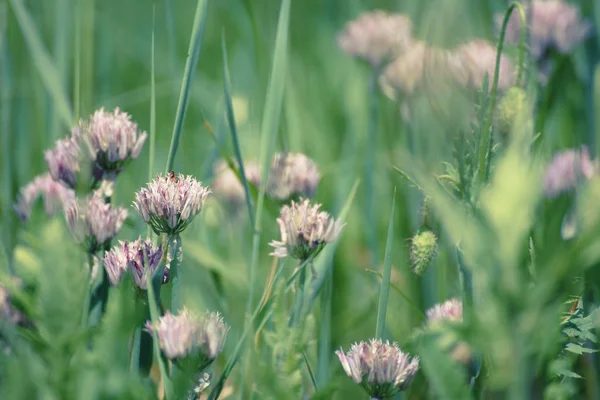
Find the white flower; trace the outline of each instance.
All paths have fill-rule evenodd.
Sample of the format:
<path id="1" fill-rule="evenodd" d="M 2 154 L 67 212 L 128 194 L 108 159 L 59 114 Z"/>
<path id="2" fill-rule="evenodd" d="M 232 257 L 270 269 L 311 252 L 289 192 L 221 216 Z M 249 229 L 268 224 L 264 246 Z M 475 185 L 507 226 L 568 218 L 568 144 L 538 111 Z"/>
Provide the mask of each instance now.
<path id="1" fill-rule="evenodd" d="M 431 308 L 426 312 L 428 323 L 436 323 L 444 321 L 458 322 L 462 322 L 463 318 L 463 310 L 462 301 L 458 299 L 450 299 L 443 303 L 438 304 Z"/>
<path id="2" fill-rule="evenodd" d="M 278 153 L 273 157 L 267 185 L 267 191 L 270 196 L 283 201 L 295 196 L 312 198 L 316 192 L 320 180 L 320 176 L 316 164 L 303 153 Z"/>

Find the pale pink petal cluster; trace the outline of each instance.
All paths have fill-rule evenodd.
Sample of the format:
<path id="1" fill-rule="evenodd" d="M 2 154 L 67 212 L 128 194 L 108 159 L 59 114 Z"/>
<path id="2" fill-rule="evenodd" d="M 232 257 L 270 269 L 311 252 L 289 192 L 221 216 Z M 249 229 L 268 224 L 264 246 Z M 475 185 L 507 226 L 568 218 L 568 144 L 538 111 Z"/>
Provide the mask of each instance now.
<path id="1" fill-rule="evenodd" d="M 83 138 L 97 167 L 104 172 L 104 175 L 118 173 L 129 161 L 138 158 L 148 133 L 139 131 L 138 124 L 132 121 L 130 115 L 122 111 L 117 107 L 113 112 L 108 112 L 101 108 L 91 115 L 89 121 L 81 121 L 76 129 L 78 135 Z"/>
<path id="2" fill-rule="evenodd" d="M 372 339 L 368 342 L 354 343 L 346 354 L 341 348 L 336 353 L 346 374 L 357 384 L 362 385 L 372 398 L 384 399 L 392 397 L 409 386 L 419 368 L 419 357 L 410 358 L 409 354 L 402 352 L 397 343 L 382 342 L 378 339 Z"/>
<path id="3" fill-rule="evenodd" d="M 544 193 L 546 197 L 553 198 L 576 189 L 580 183 L 590 179 L 598 173 L 598 162 L 591 160 L 587 147 L 583 146 L 579 149 L 569 149 L 556 154 L 548 164 L 543 180 Z"/>
<path id="4" fill-rule="evenodd" d="M 54 148 L 45 151 L 44 156 L 50 174 L 54 180 L 61 181 L 70 188 L 74 188 L 76 184 L 77 176 L 80 170 L 80 163 L 83 156 L 79 140 L 76 137 L 72 136 L 57 141 Z"/>
<path id="5" fill-rule="evenodd" d="M 267 187 L 267 191 L 270 196 L 282 200 L 286 200 L 292 197 L 296 196 L 312 198 L 316 192 L 320 180 L 320 176 L 316 164 L 303 153 L 278 153 L 273 156 Z"/>
<path id="6" fill-rule="evenodd" d="M 183 359 L 189 356 L 200 356 L 200 371 L 213 362 L 223 349 L 229 327 L 218 313 L 207 312 L 203 317 L 196 316 L 184 308 L 178 315 L 174 315 L 168 311 L 158 322 L 155 327 L 149 322 L 145 325 L 150 332 L 156 331 L 161 349 L 166 357 L 172 360 Z"/>
<path id="7" fill-rule="evenodd" d="M 338 46 L 345 52 L 354 57 L 366 60 L 374 67 L 378 67 L 384 63 L 392 60 L 412 44 L 412 22 L 410 18 L 402 14 L 394 14 L 379 10 L 361 14 L 357 19 L 347 23 L 343 30 L 337 37 Z"/>
<path id="8" fill-rule="evenodd" d="M 152 275 L 160 263 L 163 254 L 161 246 L 154 245 L 151 240 L 143 240 L 140 236 L 137 240 L 130 242 L 126 242 L 120 241 L 119 244 L 106 253 L 104 259 L 104 265 L 112 285 L 117 285 L 128 270 L 131 273 L 137 286 L 143 290 L 147 289 L 146 279 L 148 270 Z"/>
<path id="9" fill-rule="evenodd" d="M 78 243 L 86 242 L 90 251 L 94 252 L 101 248 L 104 244 L 117 235 L 121 228 L 127 216 L 127 209 L 120 207 L 114 207 L 110 204 L 105 202 L 98 196 L 93 194 L 82 201 L 76 201 L 64 210 L 68 227 L 74 239 Z"/>
<path id="10" fill-rule="evenodd" d="M 144 221 L 148 223 L 157 234 L 163 233 L 176 234 L 184 230 L 201 210 L 205 200 L 212 191 L 191 176 L 177 175 L 171 173 L 164 176 L 160 175 L 137 193 L 135 197 L 134 206 Z"/>
<path id="11" fill-rule="evenodd" d="M 531 10 L 525 8 L 530 15 L 530 24 L 529 29 L 531 54 L 539 61 L 546 57 L 549 50 L 554 49 L 563 54 L 569 53 L 580 43 L 592 33 L 592 26 L 589 22 L 582 19 L 579 8 L 573 4 L 560 0 L 533 0 Z M 506 43 L 518 44 L 520 39 L 520 32 L 521 22 L 517 12 L 513 12 L 509 20 L 505 36 Z M 502 25 L 503 15 L 498 14 L 495 20 L 499 31 Z"/>
<path id="12" fill-rule="evenodd" d="M 15 211 L 23 221 L 27 221 L 31 214 L 34 203 L 42 195 L 44 202 L 44 208 L 47 215 L 51 216 L 69 206 L 75 199 L 75 192 L 71 189 L 61 182 L 54 180 L 49 173 L 45 173 L 36 177 L 29 183 L 20 190 L 20 194 L 14 207 Z"/>
<path id="13" fill-rule="evenodd" d="M 428 323 L 436 323 L 445 321 L 456 322 L 462 322 L 463 318 L 463 310 L 462 301 L 458 299 L 450 299 L 443 303 L 438 304 L 426 311 L 427 319 Z"/>
<path id="14" fill-rule="evenodd" d="M 481 89 L 486 75 L 488 78 L 488 86 L 491 90 L 494 78 L 497 50 L 495 46 L 484 40 L 477 39 L 461 45 L 455 50 L 462 60 L 468 77 L 467 86 L 473 89 L 477 90 Z M 509 57 L 501 54 L 498 78 L 498 90 L 502 91 L 506 91 L 515 84 L 516 78 L 515 70 L 512 62 Z"/>
<path id="15" fill-rule="evenodd" d="M 221 160 L 215 165 L 214 170 L 215 178 L 211 186 L 216 196 L 228 206 L 234 209 L 240 208 L 245 203 L 245 191 L 243 185 L 238 177 L 232 169 L 227 165 L 225 161 Z M 244 164 L 244 170 L 247 181 L 256 187 L 260 186 L 260 166 L 256 163 L 250 162 Z"/>
<path id="16" fill-rule="evenodd" d="M 334 242 L 339 236 L 345 225 L 336 220 L 326 212 L 320 210 L 321 204 L 316 204 L 312 205 L 308 199 L 304 199 L 299 202 L 292 201 L 291 205 L 285 205 L 281 208 L 280 216 L 277 220 L 279 227 L 281 237 L 279 241 L 272 241 L 270 244 L 274 249 L 271 255 L 282 258 L 289 256 L 304 261 L 315 257 L 327 243 Z"/>

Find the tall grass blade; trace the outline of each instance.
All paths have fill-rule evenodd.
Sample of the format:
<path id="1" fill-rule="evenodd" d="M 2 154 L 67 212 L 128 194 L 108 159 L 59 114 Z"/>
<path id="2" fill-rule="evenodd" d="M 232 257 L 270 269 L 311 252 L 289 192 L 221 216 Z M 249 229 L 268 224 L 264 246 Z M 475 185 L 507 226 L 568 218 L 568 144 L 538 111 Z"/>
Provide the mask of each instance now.
<path id="1" fill-rule="evenodd" d="M 172 171 L 175 157 L 183 128 L 184 121 L 189 101 L 189 97 L 197 64 L 200 54 L 202 40 L 205 29 L 207 12 L 208 0 L 198 0 L 195 15 L 185 68 L 180 93 L 170 147 L 165 172 Z"/>
<path id="2" fill-rule="evenodd" d="M 150 117 L 149 140 L 149 150 L 148 173 L 148 181 L 152 180 L 154 176 L 154 167 L 156 139 L 156 87 L 155 80 L 156 76 L 155 71 L 155 6 L 153 6 L 152 28 L 151 41 L 151 67 L 150 98 Z M 147 233 L 149 237 L 152 235 L 152 230 L 148 224 Z"/>
<path id="3" fill-rule="evenodd" d="M 389 224 L 384 259 L 384 264 L 378 308 L 377 316 L 375 337 L 382 340 L 385 327 L 385 323 L 387 311 L 387 306 L 389 295 L 391 272 L 393 239 L 394 235 L 395 209 L 395 203 L 396 189 L 394 188 L 393 198 Z"/>
<path id="4" fill-rule="evenodd" d="M 41 77 L 43 84 L 55 103 L 57 113 L 65 127 L 70 127 L 74 120 L 72 110 L 64 89 L 60 76 L 43 43 L 32 19 L 25 7 L 22 0 L 9 0 L 24 38 L 34 62 Z"/>
<path id="5" fill-rule="evenodd" d="M 224 78 L 224 88 L 226 111 L 227 120 L 231 133 L 235 156 L 238 164 L 239 176 L 244 187 L 245 197 L 249 215 L 251 227 L 255 227 L 255 215 L 249 186 L 245 171 L 245 168 L 237 134 L 237 126 L 236 126 L 232 100 L 230 77 L 225 37 L 223 35 L 222 40 L 223 70 Z"/>
<path id="6" fill-rule="evenodd" d="M 62 82 L 67 82 L 68 72 L 69 47 L 68 46 L 71 30 L 71 25 L 68 17 L 71 12 L 69 5 L 69 0 L 57 0 L 56 5 L 54 23 L 55 25 L 53 47 L 53 52 L 56 68 Z M 56 112 L 56 106 L 51 96 L 48 96 L 48 136 L 47 143 L 52 143 L 57 139 L 60 126 L 60 121 L 57 117 Z"/>

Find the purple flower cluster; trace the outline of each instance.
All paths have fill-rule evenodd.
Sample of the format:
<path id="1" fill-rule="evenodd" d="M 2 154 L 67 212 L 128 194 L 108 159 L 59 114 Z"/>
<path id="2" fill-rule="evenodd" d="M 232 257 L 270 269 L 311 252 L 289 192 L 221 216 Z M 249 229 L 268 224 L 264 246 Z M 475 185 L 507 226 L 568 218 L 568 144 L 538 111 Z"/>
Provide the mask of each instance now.
<path id="1" fill-rule="evenodd" d="M 72 236 L 77 243 L 85 243 L 92 254 L 103 248 L 120 230 L 127 216 L 127 209 L 120 207 L 113 207 L 110 203 L 105 203 L 104 198 L 96 192 L 82 201 L 76 201 L 64 210 L 67 224 Z"/>
<path id="2" fill-rule="evenodd" d="M 151 240 L 144 240 L 140 237 L 132 242 L 126 242 L 120 241 L 119 244 L 106 253 L 103 262 L 111 283 L 114 287 L 120 282 L 123 276 L 127 271 L 131 272 L 135 283 L 140 289 L 147 290 L 146 278 L 147 270 L 152 275 L 160 263 L 161 258 L 163 254 L 162 247 L 154 245 Z"/>
<path id="3" fill-rule="evenodd" d="M 44 202 L 44 208 L 47 215 L 51 216 L 61 211 L 75 201 L 75 192 L 60 181 L 55 181 L 49 173 L 45 173 L 36 177 L 29 183 L 21 189 L 20 194 L 14 207 L 21 220 L 27 221 L 31 214 L 34 203 L 42 195 Z"/>
<path id="4" fill-rule="evenodd" d="M 335 242 L 345 225 L 333 218 L 326 212 L 320 210 L 321 204 L 311 205 L 309 199 L 304 199 L 297 203 L 292 200 L 291 205 L 285 205 L 281 208 L 280 217 L 276 220 L 279 226 L 281 239 L 278 241 L 272 241 L 270 244 L 274 249 L 271 255 L 282 258 L 289 256 L 304 261 L 315 257 L 327 243 Z"/>
<path id="5" fill-rule="evenodd" d="M 378 339 L 372 339 L 368 342 L 354 343 L 345 355 L 343 349 L 336 352 L 345 372 L 356 384 L 360 384 L 372 398 L 383 399 L 391 398 L 408 386 L 414 377 L 419 368 L 419 357 L 410 358 L 409 354 L 402 352 L 397 343 L 382 342 Z"/>
<path id="6" fill-rule="evenodd" d="M 152 333 L 156 330 L 160 347 L 165 356 L 172 360 L 180 360 L 190 357 L 195 358 L 200 371 L 209 366 L 223 350 L 229 328 L 219 313 L 208 312 L 200 318 L 184 308 L 178 315 L 174 315 L 168 311 L 160 319 L 154 327 L 149 320 L 146 325 L 147 330 Z"/>
<path id="7" fill-rule="evenodd" d="M 575 190 L 582 181 L 588 180 L 597 174 L 598 166 L 596 162 L 591 160 L 588 149 L 584 145 L 580 150 L 572 149 L 566 150 L 555 155 L 547 166 L 543 182 L 544 193 L 546 197 L 553 198 L 565 193 Z"/>
<path id="8" fill-rule="evenodd" d="M 83 155 L 81 149 L 80 142 L 74 134 L 73 136 L 62 139 L 56 142 L 54 149 L 46 150 L 44 157 L 50 174 L 54 180 L 63 182 L 67 187 L 74 188 L 77 182 L 77 176 L 80 170 L 80 165 Z"/>
<path id="9" fill-rule="evenodd" d="M 202 183 L 192 177 L 181 174 L 177 176 L 172 172 L 166 176 L 158 175 L 156 179 L 147 184 L 147 188 L 143 188 L 135 195 L 134 207 L 145 222 L 149 223 L 153 230 L 157 233 L 177 234 L 184 230 L 201 210 L 205 200 L 211 192 L 209 188 L 202 186 Z"/>
<path id="10" fill-rule="evenodd" d="M 443 322 L 443 321 L 458 322 L 462 322 L 463 318 L 463 310 L 462 301 L 458 299 L 450 299 L 443 303 L 438 304 L 431 308 L 426 312 L 428 324 Z"/>

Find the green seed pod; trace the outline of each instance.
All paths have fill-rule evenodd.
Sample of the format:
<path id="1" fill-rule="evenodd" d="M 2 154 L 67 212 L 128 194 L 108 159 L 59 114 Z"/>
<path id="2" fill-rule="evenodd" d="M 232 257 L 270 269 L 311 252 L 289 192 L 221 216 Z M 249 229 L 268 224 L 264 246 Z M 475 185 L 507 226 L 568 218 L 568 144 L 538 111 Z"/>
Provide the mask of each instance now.
<path id="1" fill-rule="evenodd" d="M 522 89 L 518 87 L 512 87 L 507 91 L 498 104 L 496 111 L 496 127 L 503 138 L 507 138 L 515 128 L 517 126 L 524 123 L 530 106 L 526 92 Z"/>
<path id="2" fill-rule="evenodd" d="M 410 256 L 414 272 L 420 276 L 425 272 L 438 252 L 437 238 L 433 232 L 429 230 L 425 230 L 416 234 L 411 240 L 410 247 Z"/>

